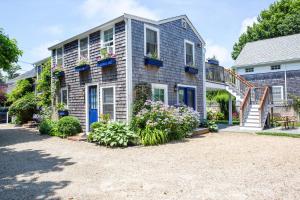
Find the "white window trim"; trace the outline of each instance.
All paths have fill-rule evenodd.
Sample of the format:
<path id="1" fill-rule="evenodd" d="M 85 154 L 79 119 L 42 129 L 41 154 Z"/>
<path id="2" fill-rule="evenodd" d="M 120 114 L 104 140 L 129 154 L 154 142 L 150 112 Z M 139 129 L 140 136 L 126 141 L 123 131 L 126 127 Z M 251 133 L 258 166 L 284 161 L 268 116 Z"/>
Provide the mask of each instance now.
<path id="1" fill-rule="evenodd" d="M 245 68 L 244 69 L 245 73 L 253 73 L 255 72 L 255 68 L 253 67 L 247 67 Z M 247 69 L 253 69 L 253 71 L 252 71 L 248 72 L 250 71 L 247 72 Z"/>
<path id="2" fill-rule="evenodd" d="M 56 48 L 55 52 L 55 56 L 56 68 L 57 66 L 57 62 L 58 58 L 57 53 L 58 51 L 57 50 L 61 48 L 62 50 L 62 66 L 60 67 L 64 68 L 64 46 L 61 47 L 57 48 Z"/>
<path id="3" fill-rule="evenodd" d="M 275 88 L 281 88 L 281 100 L 285 100 L 284 99 L 283 86 L 272 86 L 272 91 L 274 87 Z M 272 95 L 272 97 L 273 97 L 273 96 Z M 274 99 L 273 100 L 274 102 Z"/>
<path id="4" fill-rule="evenodd" d="M 114 26 L 110 26 L 110 27 L 104 29 L 100 31 L 100 49 L 104 48 L 104 32 L 110 29 L 113 29 L 113 52 L 115 55 L 115 28 Z"/>
<path id="5" fill-rule="evenodd" d="M 99 99 L 100 101 L 99 94 L 99 84 L 97 83 L 87 83 L 85 86 L 85 106 L 86 120 L 86 124 L 85 122 L 86 128 L 86 132 L 88 135 L 89 131 L 89 87 L 92 86 L 97 86 L 97 103 L 98 113 L 97 111 L 98 116 L 97 121 L 99 121 L 100 115 L 100 108 Z"/>
<path id="6" fill-rule="evenodd" d="M 116 88 L 115 90 L 116 86 L 114 85 L 110 85 L 112 86 L 108 86 L 100 87 L 100 113 L 102 116 L 103 112 L 103 89 L 108 88 L 113 88 L 113 93 L 114 97 L 113 98 L 114 110 L 114 114 L 113 121 L 116 121 Z"/>
<path id="7" fill-rule="evenodd" d="M 167 105 L 168 105 L 168 85 L 166 84 L 159 84 L 153 83 L 151 84 L 152 90 L 152 94 L 154 94 L 154 89 L 164 89 L 165 102 L 162 102 Z M 152 100 L 154 100 L 153 97 L 152 95 Z"/>
<path id="8" fill-rule="evenodd" d="M 191 41 L 185 39 L 184 42 L 184 56 L 185 66 L 188 66 L 186 62 L 186 45 L 187 43 L 192 45 L 193 47 L 193 66 L 195 66 L 195 43 Z"/>
<path id="9" fill-rule="evenodd" d="M 197 86 L 190 85 L 178 84 L 177 85 L 177 89 L 178 87 L 177 92 L 177 104 L 179 104 L 179 94 L 178 90 L 179 92 L 179 87 L 194 88 L 195 90 L 195 110 L 198 111 L 197 102 Z"/>
<path id="10" fill-rule="evenodd" d="M 80 45 L 80 40 L 87 38 L 88 39 L 87 44 L 88 42 L 87 46 L 88 56 L 87 55 L 89 61 L 90 59 L 90 36 L 88 35 L 87 37 L 83 37 L 78 39 L 78 59 L 80 62 L 80 52 L 81 54 Z"/>
<path id="11" fill-rule="evenodd" d="M 145 24 L 144 25 L 144 56 L 148 56 L 146 52 L 147 48 L 146 43 L 147 43 L 146 34 L 146 29 L 149 29 L 157 32 L 157 52 L 158 50 L 157 55 L 158 59 L 160 59 L 160 30 L 158 28 Z"/>
<path id="12" fill-rule="evenodd" d="M 67 105 L 65 105 L 68 110 L 69 104 L 69 94 L 68 87 L 62 87 L 60 90 L 60 101 L 62 104 L 63 100 L 62 96 L 63 90 L 66 90 L 67 92 Z"/>

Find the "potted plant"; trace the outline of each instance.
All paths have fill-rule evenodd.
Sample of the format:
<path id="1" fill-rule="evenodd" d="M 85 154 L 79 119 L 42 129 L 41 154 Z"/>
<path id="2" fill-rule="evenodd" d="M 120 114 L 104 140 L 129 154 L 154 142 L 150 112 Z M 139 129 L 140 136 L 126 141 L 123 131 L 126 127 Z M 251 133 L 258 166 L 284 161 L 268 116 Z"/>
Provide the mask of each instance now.
<path id="1" fill-rule="evenodd" d="M 70 115 L 69 114 L 68 109 L 66 107 L 64 103 L 59 103 L 57 104 L 58 116 L 62 117 Z"/>
<path id="2" fill-rule="evenodd" d="M 114 55 L 112 51 L 109 51 L 108 53 L 107 47 L 100 49 L 100 57 L 97 63 L 98 68 L 99 67 L 103 67 L 102 68 L 110 66 L 114 66 L 116 65 L 116 61 L 115 54 Z"/>
<path id="3" fill-rule="evenodd" d="M 81 57 L 80 60 L 75 68 L 75 71 L 79 72 L 84 71 L 86 71 L 90 69 L 90 64 L 89 59 L 85 57 Z"/>
<path id="4" fill-rule="evenodd" d="M 161 67 L 163 66 L 163 61 L 158 59 L 158 55 L 156 51 L 154 53 L 150 53 L 149 55 L 145 57 L 144 63 L 146 66 L 150 66 Z"/>

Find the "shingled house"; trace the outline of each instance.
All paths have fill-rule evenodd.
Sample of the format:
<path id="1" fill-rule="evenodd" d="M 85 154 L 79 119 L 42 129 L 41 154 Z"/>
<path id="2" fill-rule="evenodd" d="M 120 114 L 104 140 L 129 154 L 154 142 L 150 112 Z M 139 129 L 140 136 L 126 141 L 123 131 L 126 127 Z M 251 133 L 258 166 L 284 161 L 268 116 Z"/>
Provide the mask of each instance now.
<path id="1" fill-rule="evenodd" d="M 247 43 L 236 60 L 235 65 L 236 72 L 241 75 L 247 80 L 258 86 L 268 85 L 272 87 L 273 100 L 274 104 L 281 104 L 289 101 L 291 95 L 295 95 L 300 96 L 300 34 L 293 35 Z"/>
<path id="2" fill-rule="evenodd" d="M 204 118 L 204 80 L 205 42 L 190 21 L 185 15 L 157 21 L 126 14 L 66 40 L 49 48 L 52 52 L 52 68 L 53 80 L 58 78 L 60 82 L 60 88 L 56 95 L 57 102 L 63 102 L 68 109 L 69 115 L 78 117 L 85 131 L 89 131 L 89 124 L 99 120 L 100 114 L 110 114 L 111 120 L 128 121 L 131 117 L 135 86 L 145 82 L 151 85 L 152 89 L 153 100 L 159 100 L 167 104 L 172 105 L 183 103 L 197 110 Z"/>

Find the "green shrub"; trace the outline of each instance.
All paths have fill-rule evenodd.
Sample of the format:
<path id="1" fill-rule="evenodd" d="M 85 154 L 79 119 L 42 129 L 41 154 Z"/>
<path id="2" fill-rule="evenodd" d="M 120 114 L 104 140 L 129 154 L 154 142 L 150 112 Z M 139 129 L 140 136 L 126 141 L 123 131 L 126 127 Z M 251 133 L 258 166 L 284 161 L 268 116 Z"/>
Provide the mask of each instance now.
<path id="1" fill-rule="evenodd" d="M 107 124 L 103 123 L 98 123 L 93 126 L 97 126 L 89 135 L 89 141 L 97 143 L 97 144 L 102 145 L 113 147 L 125 147 L 131 144 L 132 144 L 136 143 L 137 137 L 137 135 L 132 131 L 129 128 L 126 124 L 118 122 L 112 122 Z"/>
<path id="2" fill-rule="evenodd" d="M 208 128 L 210 132 L 218 132 L 218 127 L 215 121 L 213 120 L 204 120 L 201 124 L 200 126 L 203 127 Z"/>
<path id="3" fill-rule="evenodd" d="M 40 123 L 39 128 L 40 135 L 41 134 L 45 134 L 53 136 L 57 136 L 60 137 L 61 135 L 58 131 L 58 123 L 57 121 L 53 121 L 50 119 L 45 119 Z"/>
<path id="4" fill-rule="evenodd" d="M 58 122 L 58 132 L 60 133 L 60 137 L 66 138 L 65 137 L 74 135 L 81 132 L 82 131 L 80 123 L 78 119 L 72 116 L 65 116 L 67 117 L 62 117 Z"/>
<path id="5" fill-rule="evenodd" d="M 105 125 L 106 127 L 106 123 L 104 123 L 101 121 L 99 122 L 95 122 L 91 124 L 91 131 L 92 133 L 95 129 L 104 127 Z"/>
<path id="6" fill-rule="evenodd" d="M 168 134 L 167 132 L 162 130 L 154 129 L 147 127 L 142 131 L 140 133 L 141 143 L 146 146 L 150 145 L 154 145 L 163 144 L 168 142 Z"/>
<path id="7" fill-rule="evenodd" d="M 135 86 L 134 91 L 134 98 L 133 111 L 133 115 L 135 115 L 139 113 L 144 107 L 145 101 L 151 99 L 152 93 L 151 85 L 147 83 L 139 83 L 139 84 Z"/>
<path id="8" fill-rule="evenodd" d="M 33 79 L 23 79 L 25 80 L 21 80 L 17 81 L 17 85 L 16 86 L 12 91 L 12 92 L 8 94 L 8 101 L 12 103 L 13 103 L 24 96 L 25 95 L 33 92 Z"/>
<path id="9" fill-rule="evenodd" d="M 31 120 L 32 120 L 33 114 L 37 113 L 37 108 L 36 110 L 37 104 L 36 105 L 35 95 L 32 93 L 28 93 L 22 97 L 14 102 L 10 107 L 9 110 L 9 115 L 14 116 L 16 116 L 18 122 L 21 124 L 25 123 Z"/>

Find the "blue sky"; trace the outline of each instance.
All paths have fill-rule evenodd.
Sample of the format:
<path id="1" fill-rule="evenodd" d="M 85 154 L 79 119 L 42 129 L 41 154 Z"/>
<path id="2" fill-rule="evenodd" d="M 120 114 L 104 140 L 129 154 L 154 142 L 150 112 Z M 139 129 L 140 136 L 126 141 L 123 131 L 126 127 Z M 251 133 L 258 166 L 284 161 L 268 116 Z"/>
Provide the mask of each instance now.
<path id="1" fill-rule="evenodd" d="M 206 41 L 207 45 L 207 56 L 216 55 L 223 65 L 230 67 L 233 63 L 230 56 L 233 44 L 247 25 L 251 25 L 261 10 L 266 9 L 275 0 L 253 0 L 249 1 L 233 0 L 155 0 L 148 1 L 138 0 L 36 0 L 2 0 L 0 4 L 1 8 L 0 17 L 0 27 L 11 37 L 17 39 L 19 47 L 25 52 L 19 60 L 31 63 L 39 60 L 51 54 L 47 51 L 47 47 L 100 24 L 115 17 L 119 16 L 123 13 L 127 13 L 154 19 L 161 19 L 183 14 L 187 15 Z M 23 71 L 31 69 L 31 65 L 20 62 Z"/>

